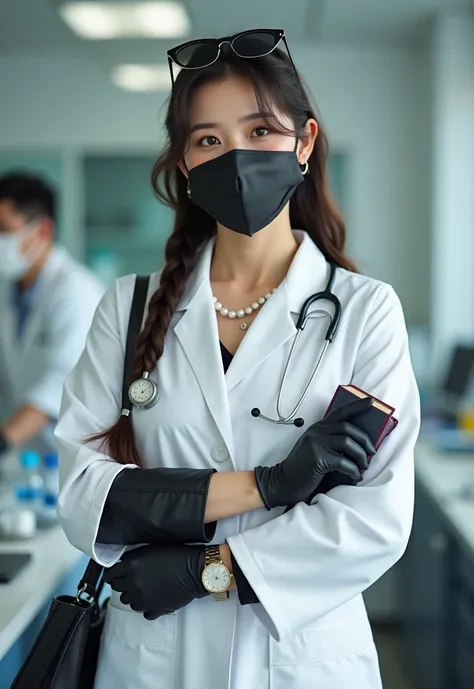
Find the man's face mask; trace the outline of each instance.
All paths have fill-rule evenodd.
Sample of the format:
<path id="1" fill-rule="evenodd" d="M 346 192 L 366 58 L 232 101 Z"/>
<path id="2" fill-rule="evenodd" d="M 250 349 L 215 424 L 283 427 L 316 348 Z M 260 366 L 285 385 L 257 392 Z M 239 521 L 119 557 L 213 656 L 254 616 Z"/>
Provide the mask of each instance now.
<path id="1" fill-rule="evenodd" d="M 20 279 L 27 273 L 38 258 L 40 248 L 40 241 L 35 241 L 31 247 L 24 254 L 22 251 L 23 244 L 28 237 L 36 231 L 36 219 L 13 233 L 0 233 L 0 278 L 14 281 Z"/>
<path id="2" fill-rule="evenodd" d="M 196 166 L 189 171 L 189 180 L 188 193 L 192 202 L 202 208 L 217 221 L 225 227 L 239 233 L 251 236 L 270 224 L 280 213 L 304 178 L 297 159 L 296 151 L 265 151 L 234 149 L 218 157 Z"/>

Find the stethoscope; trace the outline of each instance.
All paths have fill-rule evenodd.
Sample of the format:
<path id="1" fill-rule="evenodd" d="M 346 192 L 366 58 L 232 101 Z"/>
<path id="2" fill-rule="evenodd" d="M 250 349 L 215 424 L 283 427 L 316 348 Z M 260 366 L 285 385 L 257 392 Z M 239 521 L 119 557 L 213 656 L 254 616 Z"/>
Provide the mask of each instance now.
<path id="1" fill-rule="evenodd" d="M 273 419 L 262 414 L 257 406 L 250 411 L 253 416 L 274 424 L 289 425 L 293 424 L 301 428 L 304 424 L 304 419 L 300 417 L 294 419 L 305 399 L 313 382 L 321 366 L 328 347 L 335 337 L 340 320 L 342 309 L 340 301 L 332 292 L 337 265 L 330 263 L 330 275 L 324 291 L 312 295 L 304 302 L 296 324 L 296 332 L 284 370 L 278 393 L 276 407 L 278 419 Z M 329 318 L 329 324 L 322 349 L 311 376 L 299 400 L 291 413 L 285 417 L 281 414 L 281 400 L 286 380 L 291 363 L 299 338 L 309 319 L 315 315 L 321 313 Z M 319 300 L 328 300 L 335 306 L 333 315 L 323 309 L 319 309 L 309 312 L 309 307 Z"/>
<path id="2" fill-rule="evenodd" d="M 321 366 L 328 347 L 335 337 L 339 323 L 342 309 L 340 301 L 332 292 L 337 265 L 330 263 L 330 275 L 324 291 L 312 295 L 304 302 L 296 324 L 297 331 L 295 335 L 281 381 L 277 398 L 276 410 L 279 418 L 275 419 L 262 415 L 259 409 L 255 407 L 251 411 L 252 416 L 259 418 L 274 424 L 289 425 L 293 424 L 297 427 L 303 427 L 304 419 L 300 417 L 294 419 L 306 397 L 314 379 Z M 328 317 L 330 321 L 325 337 L 325 341 L 311 376 L 299 400 L 290 415 L 284 417 L 281 412 L 281 400 L 287 376 L 299 338 L 309 319 L 321 313 Z M 128 397 L 132 405 L 143 410 L 149 409 L 157 403 L 159 396 L 156 383 L 149 378 L 149 373 L 145 372 L 141 377 L 132 382 L 128 391 Z M 328 300 L 335 306 L 333 315 L 323 309 L 317 309 L 309 312 L 309 308 L 318 300 Z M 125 406 L 121 413 L 127 417 L 130 413 L 130 409 Z"/>

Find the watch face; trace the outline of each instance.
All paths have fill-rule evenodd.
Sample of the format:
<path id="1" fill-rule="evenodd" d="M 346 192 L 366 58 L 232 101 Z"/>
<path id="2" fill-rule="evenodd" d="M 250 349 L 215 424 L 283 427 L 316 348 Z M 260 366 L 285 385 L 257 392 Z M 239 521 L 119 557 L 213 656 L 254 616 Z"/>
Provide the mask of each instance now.
<path id="1" fill-rule="evenodd" d="M 132 383 L 129 392 L 129 396 L 132 403 L 139 406 L 147 404 L 152 400 L 156 393 L 156 387 L 154 383 L 148 379 L 144 378 L 140 378 Z"/>
<path id="2" fill-rule="evenodd" d="M 230 574 L 226 566 L 218 563 L 211 564 L 206 567 L 203 572 L 202 579 L 204 586 L 210 593 L 220 593 L 224 592 L 229 588 L 231 581 Z"/>

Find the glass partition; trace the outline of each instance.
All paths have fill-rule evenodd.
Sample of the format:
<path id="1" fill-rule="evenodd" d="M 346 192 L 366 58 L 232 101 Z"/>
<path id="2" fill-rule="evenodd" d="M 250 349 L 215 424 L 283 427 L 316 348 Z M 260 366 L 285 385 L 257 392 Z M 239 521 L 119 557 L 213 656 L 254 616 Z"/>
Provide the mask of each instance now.
<path id="1" fill-rule="evenodd" d="M 154 160 L 153 156 L 139 155 L 91 155 L 84 158 L 84 189 L 86 256 L 87 263 L 108 283 L 118 275 L 130 273 L 150 273 L 162 267 L 164 246 L 172 228 L 172 212 L 156 199 L 151 187 L 150 177 Z"/>

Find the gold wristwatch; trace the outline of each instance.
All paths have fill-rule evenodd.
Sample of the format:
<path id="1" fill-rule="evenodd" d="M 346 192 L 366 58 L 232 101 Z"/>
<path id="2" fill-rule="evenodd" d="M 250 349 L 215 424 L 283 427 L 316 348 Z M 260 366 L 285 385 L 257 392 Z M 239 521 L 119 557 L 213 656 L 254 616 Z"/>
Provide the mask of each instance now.
<path id="1" fill-rule="evenodd" d="M 229 589 L 232 583 L 233 576 L 229 569 L 222 561 L 220 554 L 219 546 L 214 545 L 206 547 L 205 560 L 205 566 L 202 573 L 202 582 L 205 589 L 213 596 L 214 600 L 219 601 L 227 600 L 229 597 Z"/>

